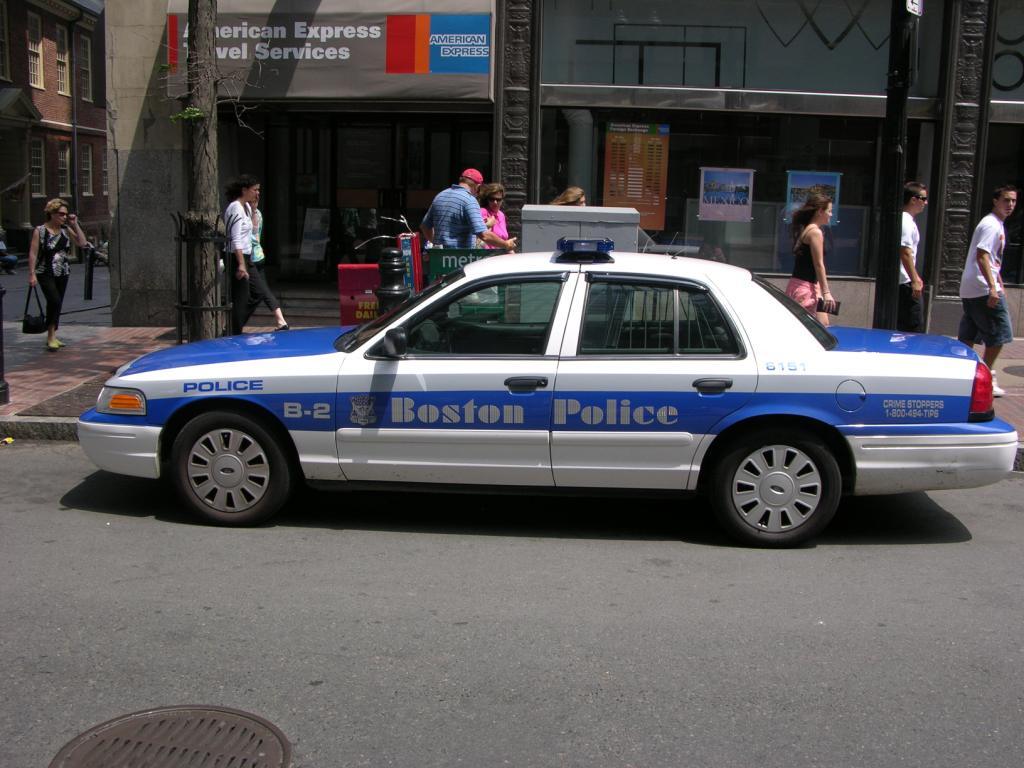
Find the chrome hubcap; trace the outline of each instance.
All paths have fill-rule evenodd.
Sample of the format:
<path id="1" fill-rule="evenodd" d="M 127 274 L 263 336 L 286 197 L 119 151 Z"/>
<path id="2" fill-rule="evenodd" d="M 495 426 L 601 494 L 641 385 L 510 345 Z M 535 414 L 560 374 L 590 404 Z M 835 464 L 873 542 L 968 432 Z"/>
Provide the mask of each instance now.
<path id="1" fill-rule="evenodd" d="M 808 521 L 820 504 L 823 492 L 821 475 L 814 461 L 805 453 L 794 447 L 782 445 L 771 445 L 757 449 L 741 461 L 732 479 L 731 494 L 734 505 L 742 520 L 755 529 L 774 533 L 793 530 Z"/>
<path id="2" fill-rule="evenodd" d="M 193 492 L 207 505 L 221 512 L 234 513 L 248 510 L 262 499 L 268 487 L 270 476 L 270 464 L 262 447 L 247 433 L 230 427 L 206 432 L 191 447 L 188 457 L 188 481 Z"/>

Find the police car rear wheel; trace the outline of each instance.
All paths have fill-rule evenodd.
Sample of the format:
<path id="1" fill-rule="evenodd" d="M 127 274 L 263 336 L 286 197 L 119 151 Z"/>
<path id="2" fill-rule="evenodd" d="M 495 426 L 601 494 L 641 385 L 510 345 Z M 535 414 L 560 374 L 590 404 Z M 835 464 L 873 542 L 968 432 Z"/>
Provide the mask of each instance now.
<path id="1" fill-rule="evenodd" d="M 841 486 L 841 475 L 837 462 L 824 444 L 809 434 L 788 435 L 781 441 L 779 431 L 755 433 L 737 441 L 721 460 L 714 482 L 714 505 L 719 520 L 730 534 L 742 541 L 760 546 L 792 546 L 813 538 L 825 528 L 834 516 L 839 502 Z"/>
<path id="2" fill-rule="evenodd" d="M 196 417 L 186 424 L 173 443 L 172 454 L 175 480 L 179 493 L 188 505 L 207 521 L 224 525 L 252 525 L 265 520 L 277 512 L 287 499 L 291 485 L 291 473 L 288 461 L 271 434 L 254 420 L 238 414 L 211 412 Z"/>

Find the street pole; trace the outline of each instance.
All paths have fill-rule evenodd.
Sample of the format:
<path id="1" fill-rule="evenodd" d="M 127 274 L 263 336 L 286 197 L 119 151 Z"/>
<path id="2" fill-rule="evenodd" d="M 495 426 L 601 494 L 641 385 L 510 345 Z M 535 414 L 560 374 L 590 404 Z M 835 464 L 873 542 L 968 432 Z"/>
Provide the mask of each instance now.
<path id="1" fill-rule="evenodd" d="M 4 347 L 2 318 L 3 316 L 3 301 L 6 291 L 3 285 L 0 283 L 0 406 L 9 403 L 9 388 L 7 383 L 4 378 L 5 374 Z"/>
<path id="2" fill-rule="evenodd" d="M 907 104 L 916 52 L 914 42 L 921 3 L 914 0 L 892 0 L 890 33 L 888 78 L 885 122 L 883 128 L 883 157 L 880 170 L 883 180 L 881 187 L 881 226 L 876 277 L 873 328 L 896 329 L 900 259 L 899 252 L 902 223 L 903 193 L 906 171 L 907 133 Z M 918 9 L 911 13 L 911 5 Z"/>

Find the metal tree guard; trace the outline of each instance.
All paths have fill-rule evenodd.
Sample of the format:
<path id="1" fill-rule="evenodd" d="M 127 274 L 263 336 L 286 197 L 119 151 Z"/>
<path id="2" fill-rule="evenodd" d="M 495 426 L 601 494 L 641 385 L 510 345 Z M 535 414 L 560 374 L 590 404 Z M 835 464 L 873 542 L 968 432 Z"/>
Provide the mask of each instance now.
<path id="1" fill-rule="evenodd" d="M 232 311 L 230 273 L 223 260 L 226 237 L 216 230 L 211 233 L 197 232 L 198 227 L 191 226 L 185 215 L 179 212 L 170 214 L 176 226 L 175 240 L 178 244 L 176 278 L 177 341 L 180 345 L 185 339 L 185 329 L 193 326 L 192 320 L 197 320 L 203 313 L 214 313 L 216 320 L 216 336 L 222 336 L 230 333 L 230 319 Z M 198 256 L 201 252 L 200 245 L 213 242 L 214 246 L 210 268 L 215 276 L 214 285 L 214 301 L 211 305 L 189 303 L 189 290 L 195 283 L 201 265 Z"/>

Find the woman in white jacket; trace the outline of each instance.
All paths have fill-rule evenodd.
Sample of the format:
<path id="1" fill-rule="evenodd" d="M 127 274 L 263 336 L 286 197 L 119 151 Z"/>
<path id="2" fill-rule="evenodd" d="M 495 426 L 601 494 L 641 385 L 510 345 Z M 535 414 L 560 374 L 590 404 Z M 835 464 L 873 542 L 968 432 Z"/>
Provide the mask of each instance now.
<path id="1" fill-rule="evenodd" d="M 239 334 L 243 332 L 243 327 L 249 311 L 249 274 L 247 264 L 252 252 L 252 205 L 258 199 L 260 191 L 260 183 L 254 176 L 243 174 L 228 184 L 225 191 L 230 202 L 225 211 L 223 216 L 227 233 L 227 249 L 229 263 L 226 267 L 233 270 L 232 289 L 232 334 Z"/>

